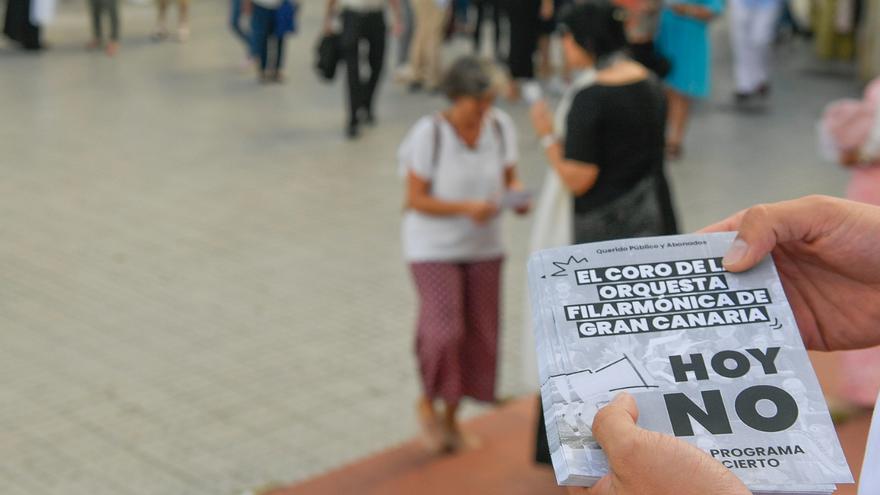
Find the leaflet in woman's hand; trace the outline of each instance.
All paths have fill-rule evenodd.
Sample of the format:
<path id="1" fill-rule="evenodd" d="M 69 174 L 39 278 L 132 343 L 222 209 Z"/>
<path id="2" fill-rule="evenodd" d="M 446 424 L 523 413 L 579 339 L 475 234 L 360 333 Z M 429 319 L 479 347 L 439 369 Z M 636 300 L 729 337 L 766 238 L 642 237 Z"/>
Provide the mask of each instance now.
<path id="1" fill-rule="evenodd" d="M 553 463 L 559 484 L 590 486 L 608 471 L 608 462 L 590 430 L 594 413 L 622 390 L 632 394 L 639 405 L 639 426 L 672 435 L 698 446 L 734 472 L 756 493 L 831 493 L 834 483 L 852 483 L 852 478 L 824 400 L 773 262 L 769 257 L 753 270 L 739 274 L 728 273 L 720 261 L 735 236 L 731 233 L 645 238 L 587 244 L 537 252 L 529 261 L 529 284 L 532 301 L 542 398 Z"/>

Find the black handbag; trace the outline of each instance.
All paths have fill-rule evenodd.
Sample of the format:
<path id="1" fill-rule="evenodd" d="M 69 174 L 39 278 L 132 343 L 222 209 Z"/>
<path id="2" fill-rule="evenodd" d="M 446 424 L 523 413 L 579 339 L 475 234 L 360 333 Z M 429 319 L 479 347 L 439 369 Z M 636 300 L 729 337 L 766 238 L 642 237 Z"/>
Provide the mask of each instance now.
<path id="1" fill-rule="evenodd" d="M 316 59 L 315 68 L 319 76 L 326 81 L 331 81 L 334 79 L 337 67 L 342 58 L 341 35 L 338 33 L 330 33 L 322 36 L 319 41 L 316 50 Z"/>

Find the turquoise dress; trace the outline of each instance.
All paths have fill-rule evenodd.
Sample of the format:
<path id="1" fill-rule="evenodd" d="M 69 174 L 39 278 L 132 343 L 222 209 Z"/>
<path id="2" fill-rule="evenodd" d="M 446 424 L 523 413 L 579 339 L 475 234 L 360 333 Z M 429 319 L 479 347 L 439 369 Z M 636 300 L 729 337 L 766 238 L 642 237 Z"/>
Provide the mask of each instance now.
<path id="1" fill-rule="evenodd" d="M 710 95 L 711 83 L 710 69 L 711 49 L 708 23 L 689 17 L 679 15 L 672 11 L 667 4 L 662 13 L 656 40 L 656 49 L 671 62 L 672 68 L 666 79 L 668 85 L 679 92 L 695 98 L 705 98 Z M 688 4 L 700 5 L 709 9 L 719 15 L 723 8 L 722 0 L 686 0 Z"/>

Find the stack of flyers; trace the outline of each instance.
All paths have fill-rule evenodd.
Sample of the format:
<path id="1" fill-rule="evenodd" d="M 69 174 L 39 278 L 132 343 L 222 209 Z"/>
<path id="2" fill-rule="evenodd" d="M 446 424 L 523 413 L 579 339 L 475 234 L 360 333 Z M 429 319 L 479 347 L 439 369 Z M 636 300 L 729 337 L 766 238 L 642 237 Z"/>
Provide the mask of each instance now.
<path id="1" fill-rule="evenodd" d="M 832 494 L 837 484 L 853 482 L 820 388 L 771 257 L 753 269 L 739 274 L 727 272 L 720 261 L 735 236 L 731 233 L 644 238 L 586 244 L 539 251 L 529 259 L 529 278 L 543 406 L 551 455 L 558 482 L 563 485 L 591 486 L 609 471 L 608 460 L 590 432 L 594 414 L 622 390 L 632 394 L 639 406 L 639 426 L 683 439 L 708 453 L 737 475 L 756 494 Z"/>

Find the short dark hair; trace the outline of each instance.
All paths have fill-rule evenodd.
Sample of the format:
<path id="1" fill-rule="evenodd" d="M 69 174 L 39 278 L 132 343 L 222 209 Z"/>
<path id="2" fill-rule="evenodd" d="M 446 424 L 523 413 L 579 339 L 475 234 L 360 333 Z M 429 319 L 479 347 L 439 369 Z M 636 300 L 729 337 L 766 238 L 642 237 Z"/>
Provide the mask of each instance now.
<path id="1" fill-rule="evenodd" d="M 440 86 L 444 94 L 452 101 L 462 97 L 474 97 L 479 98 L 484 96 L 494 88 L 491 63 L 477 56 L 463 56 L 455 61 L 445 73 Z"/>
<path id="2" fill-rule="evenodd" d="M 627 13 L 621 8 L 613 5 L 607 0 L 589 0 L 585 2 L 579 2 L 571 5 L 562 12 L 559 20 L 561 31 L 570 33 L 577 44 L 597 59 L 601 59 L 625 48 L 627 43 L 623 22 Z"/>

